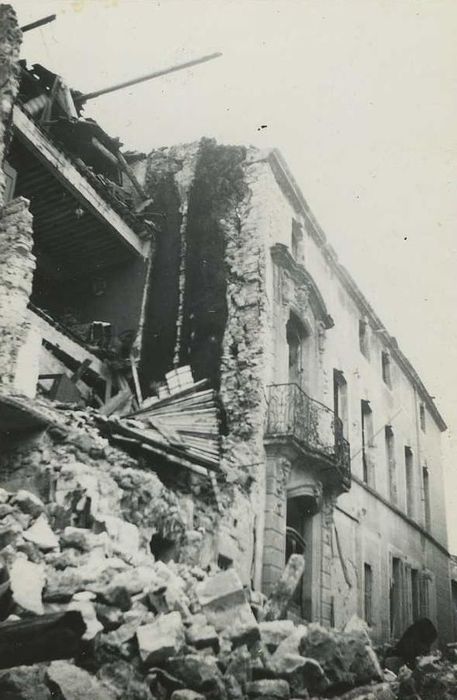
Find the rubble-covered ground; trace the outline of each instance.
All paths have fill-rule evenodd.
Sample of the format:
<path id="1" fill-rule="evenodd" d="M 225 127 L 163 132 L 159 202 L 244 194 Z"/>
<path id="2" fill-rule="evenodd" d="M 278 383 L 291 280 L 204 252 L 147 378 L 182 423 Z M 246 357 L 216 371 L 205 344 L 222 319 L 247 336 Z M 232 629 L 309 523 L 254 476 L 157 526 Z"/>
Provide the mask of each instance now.
<path id="1" fill-rule="evenodd" d="M 420 658 L 414 671 L 403 665 L 398 674 L 383 670 L 361 621 L 354 620 L 345 631 L 328 630 L 316 624 L 301 624 L 282 617 L 290 588 L 288 577 L 300 576 L 300 558 L 291 561 L 284 579 L 269 601 L 245 588 L 234 569 L 220 570 L 203 559 L 205 533 L 212 530 L 217 510 L 204 502 L 201 484 L 179 491 L 165 486 L 153 472 L 142 470 L 136 461 L 104 440 L 83 412 L 67 412 L 67 426 L 52 428 L 2 455 L 1 471 L 4 488 L 0 490 L 0 617 L 6 624 L 20 620 L 30 623 L 47 614 L 73 610 L 81 612 L 86 628 L 76 657 L 13 667 L 0 672 L 0 699 L 47 700 L 51 698 L 70 700 L 205 700 L 287 700 L 295 698 L 339 697 L 348 700 L 447 700 L 457 697 L 457 664 L 436 654 Z M 40 649 L 40 637 L 32 641 Z"/>

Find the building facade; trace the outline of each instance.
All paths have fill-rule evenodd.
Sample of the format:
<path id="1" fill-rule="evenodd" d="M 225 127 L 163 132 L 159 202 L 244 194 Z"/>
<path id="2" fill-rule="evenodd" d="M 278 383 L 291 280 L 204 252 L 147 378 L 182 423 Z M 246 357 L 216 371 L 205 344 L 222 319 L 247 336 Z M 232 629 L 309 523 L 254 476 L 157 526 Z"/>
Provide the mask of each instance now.
<path id="1" fill-rule="evenodd" d="M 198 377 L 209 373 L 220 390 L 227 416 L 222 467 L 253 473 L 255 482 L 251 493 L 255 539 L 252 574 L 253 584 L 268 593 L 277 581 L 291 552 L 305 552 L 306 570 L 294 610 L 302 617 L 341 627 L 355 614 L 365 618 L 376 640 L 398 637 L 413 620 L 426 615 L 436 623 L 444 640 L 453 638 L 440 435 L 446 426 L 422 382 L 338 259 L 325 237 L 279 152 L 219 146 L 208 140 L 196 145 L 154 152 L 141 167 L 157 207 L 167 210 L 167 225 L 157 243 L 154 284 L 150 297 L 147 354 L 159 374 L 168 362 L 189 363 Z M 170 284 L 176 296 L 167 295 L 167 318 L 160 315 L 162 284 Z M 163 344 L 162 324 L 168 324 L 169 346 Z"/>

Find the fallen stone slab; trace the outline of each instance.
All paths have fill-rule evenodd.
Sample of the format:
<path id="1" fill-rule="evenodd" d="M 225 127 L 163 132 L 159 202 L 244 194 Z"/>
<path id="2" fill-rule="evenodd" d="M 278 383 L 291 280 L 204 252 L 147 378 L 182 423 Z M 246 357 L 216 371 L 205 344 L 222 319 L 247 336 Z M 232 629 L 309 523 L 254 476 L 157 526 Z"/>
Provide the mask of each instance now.
<path id="1" fill-rule="evenodd" d="M 233 646 L 239 646 L 243 644 L 247 644 L 249 645 L 260 639 L 259 627 L 255 619 L 248 619 L 246 622 L 238 619 L 231 625 L 223 630 L 222 636 L 230 640 Z"/>
<path id="2" fill-rule="evenodd" d="M 21 511 L 34 517 L 36 517 L 45 512 L 45 505 L 39 497 L 29 491 L 21 489 L 10 500 L 11 504 L 18 507 Z"/>
<path id="3" fill-rule="evenodd" d="M 289 559 L 280 579 L 276 583 L 266 603 L 263 614 L 263 620 L 268 621 L 282 619 L 286 617 L 286 612 L 298 586 L 303 574 L 305 566 L 305 560 L 303 555 L 296 554 L 292 554 Z"/>
<path id="4" fill-rule="evenodd" d="M 51 528 L 47 520 L 46 516 L 42 514 L 37 518 L 32 526 L 27 530 L 23 532 L 23 538 L 34 544 L 41 550 L 45 552 L 50 551 L 59 547 L 59 540 Z"/>
<path id="5" fill-rule="evenodd" d="M 207 697 L 215 698 L 213 700 L 226 700 L 227 696 L 222 675 L 214 656 L 203 656 L 196 654 L 189 654 L 184 656 L 177 656 L 169 658 L 166 666 L 169 673 L 184 683 L 186 687 L 202 693 Z"/>
<path id="6" fill-rule="evenodd" d="M 7 700 L 51 700 L 51 693 L 45 682 L 45 673 L 43 667 L 39 666 L 18 666 L 0 674 L 0 698 Z"/>
<path id="7" fill-rule="evenodd" d="M 356 633 L 346 634 L 333 630 L 326 629 L 315 623 L 308 626 L 306 635 L 302 637 L 300 644 L 300 654 L 318 661 L 329 681 L 329 689 L 343 692 L 354 686 L 364 685 L 372 681 L 383 681 L 382 670 L 374 650 L 368 642 L 364 633 Z"/>
<path id="8" fill-rule="evenodd" d="M 391 687 L 388 683 L 380 683 L 382 684 L 370 685 L 356 688 L 343 694 L 344 695 L 339 696 L 339 700 L 395 700 L 397 696 L 393 691 Z M 404 696 L 399 696 L 405 699 Z"/>
<path id="9" fill-rule="evenodd" d="M 44 661 L 74 657 L 80 652 L 81 644 L 81 639 L 86 629 L 85 624 L 80 613 L 76 611 L 54 613 L 22 619 L 13 620 L 11 615 L 6 622 L 0 624 L 0 668 L 10 668 L 24 664 L 32 664 Z"/>
<path id="10" fill-rule="evenodd" d="M 288 637 L 294 632 L 295 626 L 292 620 L 275 620 L 271 621 L 263 621 L 259 623 L 259 628 L 260 636 L 263 642 L 267 647 L 270 652 L 274 652 L 281 642 Z"/>
<path id="11" fill-rule="evenodd" d="M 192 690 L 188 689 L 181 690 L 177 690 L 172 693 L 170 700 L 206 700 L 204 695 Z"/>
<path id="12" fill-rule="evenodd" d="M 211 647 L 217 651 L 219 648 L 219 637 L 213 625 L 191 625 L 186 631 L 186 641 L 197 649 L 201 649 L 207 647 Z"/>
<path id="13" fill-rule="evenodd" d="M 48 685 L 52 692 L 53 696 L 61 697 L 65 700 L 114 700 L 116 696 L 106 688 L 95 678 L 83 669 L 67 661 L 53 661 L 47 669 L 46 673 Z"/>
<path id="14" fill-rule="evenodd" d="M 209 623 L 215 626 L 217 633 L 232 627 L 245 628 L 257 628 L 257 621 L 247 601 L 245 592 L 242 583 L 234 569 L 228 569 L 210 577 L 196 586 L 196 592 L 198 600 Z"/>
<path id="15" fill-rule="evenodd" d="M 97 672 L 97 677 L 109 691 L 118 700 L 151 700 L 151 695 L 150 690 L 147 684 L 132 664 L 120 659 L 113 663 L 107 663 L 101 666 Z"/>
<path id="16" fill-rule="evenodd" d="M 289 684 L 285 680 L 269 679 L 264 679 L 250 682 L 246 686 L 246 691 L 249 698 L 275 700 L 289 700 L 290 694 Z"/>
<path id="17" fill-rule="evenodd" d="M 42 593 L 45 582 L 44 566 L 39 564 L 32 563 L 25 559 L 17 558 L 10 569 L 10 587 L 14 602 L 21 608 L 26 611 L 40 615 L 44 613 L 42 598 Z"/>
<path id="18" fill-rule="evenodd" d="M 150 666 L 156 663 L 164 661 L 169 657 L 178 653 L 184 645 L 185 639 L 184 628 L 181 616 L 179 612 L 175 611 L 161 616 L 149 624 L 140 626 L 136 633 L 141 659 L 146 666 Z"/>

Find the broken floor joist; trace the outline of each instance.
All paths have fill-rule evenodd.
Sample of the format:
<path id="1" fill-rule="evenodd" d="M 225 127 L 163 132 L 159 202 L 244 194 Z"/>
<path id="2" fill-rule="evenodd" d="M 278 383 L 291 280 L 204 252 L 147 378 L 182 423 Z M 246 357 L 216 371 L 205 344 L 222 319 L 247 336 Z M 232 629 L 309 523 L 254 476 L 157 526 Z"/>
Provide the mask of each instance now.
<path id="1" fill-rule="evenodd" d="M 35 123 L 17 104 L 13 110 L 13 123 L 16 134 L 65 187 L 80 201 L 100 220 L 112 230 L 119 239 L 129 248 L 144 258 L 147 254 L 148 244 L 142 241 L 138 235 L 102 197 L 79 171 L 69 158 L 53 144 L 49 138 L 43 133 Z"/>

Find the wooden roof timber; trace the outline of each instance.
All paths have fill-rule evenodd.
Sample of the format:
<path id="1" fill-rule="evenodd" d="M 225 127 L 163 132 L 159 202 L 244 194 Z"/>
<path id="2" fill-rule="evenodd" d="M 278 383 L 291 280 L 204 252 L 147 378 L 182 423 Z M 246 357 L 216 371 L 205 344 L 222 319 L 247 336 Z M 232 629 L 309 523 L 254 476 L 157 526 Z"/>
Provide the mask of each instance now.
<path id="1" fill-rule="evenodd" d="M 71 193 L 78 200 L 114 233 L 117 237 L 128 249 L 145 258 L 148 250 L 148 243 L 141 240 L 139 236 L 102 197 L 79 171 L 68 156 L 61 151 L 52 141 L 17 104 L 13 111 L 13 123 L 16 135 L 33 153 Z"/>

